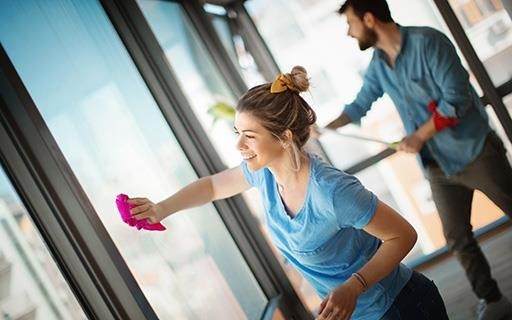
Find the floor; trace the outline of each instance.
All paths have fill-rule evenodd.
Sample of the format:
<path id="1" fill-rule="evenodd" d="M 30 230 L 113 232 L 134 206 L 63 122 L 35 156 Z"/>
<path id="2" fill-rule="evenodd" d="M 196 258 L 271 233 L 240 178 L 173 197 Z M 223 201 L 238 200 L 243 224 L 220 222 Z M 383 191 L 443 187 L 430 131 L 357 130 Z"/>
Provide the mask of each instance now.
<path id="1" fill-rule="evenodd" d="M 440 260 L 418 269 L 435 281 L 439 289 L 447 307 L 448 313 L 451 320 L 467 320 L 476 319 L 476 308 L 478 300 L 471 291 L 470 286 L 461 267 L 456 260 L 452 256 L 448 255 Z M 512 227 L 508 226 L 496 232 L 492 235 L 480 240 L 481 246 L 491 265 L 493 275 L 497 281 L 504 295 L 512 301 Z"/>

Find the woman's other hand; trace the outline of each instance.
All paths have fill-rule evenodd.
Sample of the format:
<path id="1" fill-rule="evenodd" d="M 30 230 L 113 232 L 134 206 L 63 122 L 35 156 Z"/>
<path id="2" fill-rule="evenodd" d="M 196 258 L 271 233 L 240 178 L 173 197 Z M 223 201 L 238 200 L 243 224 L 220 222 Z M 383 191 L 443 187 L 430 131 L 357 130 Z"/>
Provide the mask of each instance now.
<path id="1" fill-rule="evenodd" d="M 348 280 L 331 291 L 324 299 L 321 303 L 319 311 L 319 314 L 315 320 L 348 320 L 354 311 L 357 299 L 364 289 L 362 285 L 352 276 Z"/>

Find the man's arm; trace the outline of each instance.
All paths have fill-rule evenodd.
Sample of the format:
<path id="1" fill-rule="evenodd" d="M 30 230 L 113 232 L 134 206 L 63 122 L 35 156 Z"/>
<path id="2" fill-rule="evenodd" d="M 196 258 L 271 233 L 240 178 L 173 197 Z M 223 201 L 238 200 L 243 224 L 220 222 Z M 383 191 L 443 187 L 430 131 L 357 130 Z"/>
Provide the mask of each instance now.
<path id="1" fill-rule="evenodd" d="M 372 60 L 364 76 L 363 85 L 353 102 L 345 106 L 343 112 L 335 119 L 330 122 L 326 127 L 328 129 L 336 129 L 351 123 L 355 122 L 355 123 L 359 122 L 361 118 L 365 116 L 370 109 L 374 101 L 375 101 L 382 96 L 384 92 L 382 88 L 374 66 L 374 61 Z"/>
<path id="2" fill-rule="evenodd" d="M 338 128 L 342 127 L 352 122 L 352 121 L 349 116 L 345 113 L 342 113 L 342 114 L 328 124 L 327 124 L 325 128 L 329 129 L 334 130 Z"/>
<path id="3" fill-rule="evenodd" d="M 397 146 L 397 150 L 406 152 L 411 153 L 418 153 L 422 148 L 426 141 L 433 137 L 437 132 L 434 122 L 434 118 L 433 116 L 412 134 L 405 137 Z"/>

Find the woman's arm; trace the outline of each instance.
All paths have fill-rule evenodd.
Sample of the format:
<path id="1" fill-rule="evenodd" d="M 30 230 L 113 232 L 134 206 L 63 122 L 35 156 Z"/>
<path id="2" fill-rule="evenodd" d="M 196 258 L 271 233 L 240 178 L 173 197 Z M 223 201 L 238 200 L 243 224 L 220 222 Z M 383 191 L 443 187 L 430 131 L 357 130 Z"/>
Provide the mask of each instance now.
<path id="1" fill-rule="evenodd" d="M 364 230 L 370 234 L 382 240 L 382 244 L 375 254 L 358 272 L 364 279 L 369 287 L 381 280 L 391 272 L 401 261 L 413 247 L 417 239 L 417 233 L 411 225 L 393 209 L 388 206 L 384 203 L 379 201 L 376 211 L 374 216 Z"/>
<path id="2" fill-rule="evenodd" d="M 136 197 L 128 200 L 128 203 L 135 206 L 131 210 L 132 216 L 138 220 L 148 218 L 150 223 L 154 223 L 162 220 L 172 214 L 182 210 L 200 206 L 212 201 L 227 198 L 251 188 L 244 175 L 242 168 L 239 166 L 234 168 L 225 170 L 219 173 L 209 176 L 201 178 L 183 188 L 174 194 L 160 202 L 155 204 L 146 198 L 140 198 Z"/>
<path id="3" fill-rule="evenodd" d="M 368 287 L 372 286 L 392 272 L 413 247 L 417 239 L 417 234 L 412 226 L 394 210 L 379 200 L 376 209 L 375 214 L 364 230 L 368 233 L 384 241 L 372 258 L 357 272 L 363 278 L 358 280 L 357 276 L 352 276 L 348 280 L 337 287 L 323 300 L 320 306 L 319 315 L 318 319 L 330 319 L 329 316 L 334 315 L 336 319 L 349 319 L 354 309 L 358 296 Z"/>

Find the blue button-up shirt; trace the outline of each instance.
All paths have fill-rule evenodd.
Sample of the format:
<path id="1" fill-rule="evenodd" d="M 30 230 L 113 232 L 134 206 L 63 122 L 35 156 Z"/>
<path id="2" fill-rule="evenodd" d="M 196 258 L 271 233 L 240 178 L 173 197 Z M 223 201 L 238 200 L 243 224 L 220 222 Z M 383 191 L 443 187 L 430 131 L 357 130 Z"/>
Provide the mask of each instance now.
<path id="1" fill-rule="evenodd" d="M 383 51 L 376 49 L 364 77 L 364 84 L 354 101 L 345 107 L 344 111 L 353 122 L 358 122 L 368 111 L 374 102 L 386 92 L 393 101 L 403 122 L 407 134 L 411 134 L 428 121 L 432 114 L 427 107 L 430 101 L 437 102 L 439 112 L 443 117 L 457 118 L 458 123 L 439 132 L 426 142 L 421 154 L 426 157 L 432 157 L 447 176 L 455 175 L 476 158 L 481 151 L 487 135 L 491 130 L 488 123 L 488 118 L 476 92 L 469 82 L 469 77 L 460 60 L 452 43 L 444 34 L 430 27 L 400 27 L 401 37 L 401 49 L 396 59 L 394 68 L 389 66 L 387 57 Z"/>

